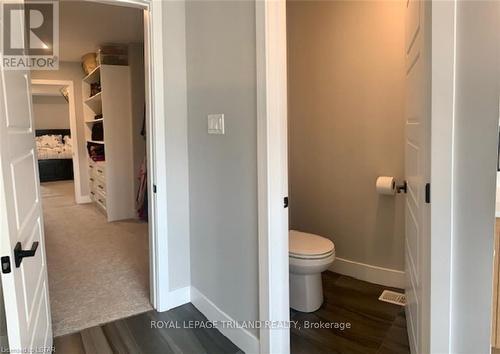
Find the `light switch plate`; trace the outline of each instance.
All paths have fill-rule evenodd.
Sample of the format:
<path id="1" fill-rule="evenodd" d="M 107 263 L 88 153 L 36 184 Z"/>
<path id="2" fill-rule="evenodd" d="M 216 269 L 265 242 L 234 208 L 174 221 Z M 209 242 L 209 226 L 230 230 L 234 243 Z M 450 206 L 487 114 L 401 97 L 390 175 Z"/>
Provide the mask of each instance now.
<path id="1" fill-rule="evenodd" d="M 208 117 L 208 133 L 211 134 L 225 134 L 224 127 L 224 114 L 209 114 Z"/>

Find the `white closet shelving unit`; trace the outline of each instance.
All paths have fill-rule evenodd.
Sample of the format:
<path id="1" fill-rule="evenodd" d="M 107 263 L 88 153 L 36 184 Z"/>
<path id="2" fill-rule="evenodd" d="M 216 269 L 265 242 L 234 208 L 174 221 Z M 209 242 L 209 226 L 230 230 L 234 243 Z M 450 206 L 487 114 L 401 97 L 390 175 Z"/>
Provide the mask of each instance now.
<path id="1" fill-rule="evenodd" d="M 88 158 L 91 198 L 106 215 L 108 221 L 113 221 L 136 218 L 134 187 L 133 148 L 131 103 L 130 72 L 128 66 L 108 65 L 100 65 L 82 80 L 83 108 L 86 132 L 85 137 L 87 141 L 96 144 L 103 144 L 105 152 L 105 161 L 96 162 Z M 92 140 L 92 127 L 98 123 L 103 123 L 104 139 L 99 141 Z M 90 96 L 91 91 L 90 86 L 95 83 L 100 83 L 102 90 L 98 93 Z M 102 118 L 96 120 L 94 116 L 102 114 Z"/>

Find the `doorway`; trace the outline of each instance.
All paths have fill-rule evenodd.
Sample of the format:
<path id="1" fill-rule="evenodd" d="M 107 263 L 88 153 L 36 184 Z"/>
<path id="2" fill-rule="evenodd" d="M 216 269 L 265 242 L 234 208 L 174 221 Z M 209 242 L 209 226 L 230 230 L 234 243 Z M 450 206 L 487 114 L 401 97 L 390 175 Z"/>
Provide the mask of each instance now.
<path id="1" fill-rule="evenodd" d="M 73 81 L 55 80 L 32 79 L 31 83 L 32 97 L 35 105 L 36 100 L 45 101 L 40 103 L 41 114 L 47 113 L 49 120 L 39 124 L 35 119 L 35 130 L 45 130 L 58 129 L 65 130 L 69 129 L 69 133 L 68 138 L 72 137 L 74 141 L 78 141 L 78 133 L 76 117 L 75 98 L 75 93 Z M 80 154 L 77 148 L 70 150 L 72 165 L 74 185 L 74 197 L 77 203 L 82 203 L 89 202 L 88 196 L 84 196 L 82 192 L 82 181 L 80 175 Z M 72 146 L 71 140 L 67 146 Z M 65 118 L 60 116 L 66 113 Z M 36 110 L 33 114 L 37 115 Z M 50 113 L 56 113 L 52 116 Z M 64 168 L 61 172 L 64 174 Z M 64 176 L 59 177 L 64 179 Z"/>
<path id="2" fill-rule="evenodd" d="M 32 72 L 33 111 L 44 217 L 48 273 L 53 330 L 54 338 L 104 323 L 151 310 L 149 287 L 149 255 L 147 175 L 147 138 L 144 48 L 144 11 L 140 9 L 85 2 L 61 2 L 58 7 L 61 15 L 60 62 L 58 71 Z M 73 173 L 69 170 L 67 153 L 73 154 Z M 59 122 L 61 114 L 61 109 L 66 109 L 66 122 Z M 123 31 L 122 22 L 127 23 L 127 30 Z M 59 87 L 63 79 L 67 85 Z M 95 23 L 89 30 L 88 23 Z M 68 122 L 68 103 L 70 118 Z"/>
<path id="3" fill-rule="evenodd" d="M 397 67 L 402 73 L 398 83 L 405 82 L 409 88 L 406 99 L 412 103 L 405 111 L 393 116 L 407 123 L 409 134 L 403 128 L 399 140 L 405 143 L 398 147 L 398 156 L 405 155 L 408 163 L 395 169 L 399 182 L 407 181 L 408 193 L 400 204 L 399 215 L 413 213 L 415 218 L 402 221 L 395 229 L 400 230 L 397 245 L 398 259 L 393 268 L 383 264 L 367 264 L 359 259 L 351 262 L 345 257 L 339 262 L 346 274 L 357 277 L 385 274 L 378 279 L 385 279 L 388 288 L 396 275 L 399 290 L 403 288 L 407 293 L 408 304 L 404 309 L 410 335 L 410 345 L 414 351 L 425 351 L 428 344 L 430 281 L 429 217 L 430 208 L 425 199 L 425 184 L 430 178 L 430 65 L 431 59 L 430 40 L 431 28 L 430 3 L 410 1 L 402 4 L 406 28 L 398 31 L 398 43 L 403 42 Z M 290 107 L 305 96 L 299 94 L 293 102 L 287 102 L 286 94 L 292 73 L 286 60 L 291 57 L 286 47 L 287 33 L 287 18 L 286 3 L 257 5 L 257 23 L 265 23 L 263 34 L 258 32 L 258 86 L 265 87 L 259 97 L 259 190 L 260 243 L 261 281 L 261 319 L 288 319 L 288 301 L 290 294 L 288 283 L 288 206 L 293 207 L 298 198 L 288 194 L 288 148 L 290 136 L 287 131 Z M 289 344 L 286 330 L 274 331 L 264 331 L 261 335 L 267 348 L 288 348 Z M 311 129 L 311 117 L 332 112 L 322 112 L 320 107 L 313 107 L 302 112 L 303 125 L 302 130 Z M 304 207 L 314 221 L 320 212 L 328 214 L 325 203 L 316 204 L 312 201 L 313 207 Z M 301 13 L 310 20 L 308 29 L 315 28 L 321 29 L 314 41 L 323 38 L 323 29 L 315 20 L 311 12 Z M 371 173 L 370 185 L 364 184 L 370 194 L 374 193 L 377 176 L 387 175 L 381 170 Z M 358 244 L 359 256 L 364 258 L 371 248 L 381 246 L 374 244 Z M 311 88 L 302 93 L 323 97 L 329 93 L 317 87 Z M 324 170 L 329 161 L 317 161 L 321 167 L 315 169 L 318 179 L 325 177 Z M 351 191 L 358 186 L 346 183 L 342 192 L 348 200 Z M 351 58 L 350 63 L 362 63 L 364 58 L 357 53 Z M 320 81 L 328 82 L 327 77 L 318 72 L 312 75 Z M 318 139 L 310 139 L 304 144 L 310 147 L 318 145 Z M 379 104 L 367 106 L 368 112 L 362 115 L 371 117 L 375 112 L 369 109 Z M 368 218 L 367 213 L 350 218 L 355 225 L 357 217 Z M 347 142 L 344 147 L 354 151 L 357 147 Z M 358 129 L 362 130 L 368 127 L 358 120 L 352 124 L 360 123 Z M 360 16 L 351 13 L 354 26 Z M 372 97 L 380 91 L 375 89 L 366 97 Z M 304 67 L 316 65 L 304 60 Z M 327 131 L 322 130 L 323 137 L 328 141 Z M 308 187 L 315 188 L 319 185 L 310 182 Z M 348 168 L 342 164 L 338 164 L 337 169 Z M 357 102 L 349 102 L 352 107 L 357 107 Z M 404 261 L 412 260 L 418 267 Z M 383 37 L 393 36 L 391 31 Z M 414 285 L 416 281 L 421 284 L 418 288 Z M 395 318 L 398 322 L 405 315 Z M 364 84 L 361 78 L 356 84 Z M 325 184 L 334 182 L 326 179 Z M 407 224 L 406 231 L 401 224 Z M 329 77 L 333 81 L 339 77 Z M 346 72 L 338 71 L 340 76 Z M 373 47 L 370 54 L 377 50 Z M 330 147 L 336 142 L 330 141 Z M 312 159 L 320 160 L 316 155 Z M 345 42 L 350 42 L 347 35 Z"/>
<path id="4" fill-rule="evenodd" d="M 406 178 L 405 167 L 415 164 L 412 155 L 405 157 L 405 93 L 419 75 L 411 72 L 412 83 L 406 81 L 405 29 L 406 4 L 400 1 L 350 2 L 288 1 L 287 6 L 288 163 L 290 246 L 290 294 L 291 320 L 301 323 L 316 323 L 319 327 L 291 329 L 291 353 L 298 352 L 302 348 L 337 352 L 381 350 L 390 347 L 398 353 L 410 353 L 410 348 L 407 330 L 405 308 L 410 308 L 413 316 L 415 311 L 415 298 L 405 305 L 379 300 L 389 290 L 394 297 L 404 297 L 405 245 L 405 208 L 412 193 L 396 192 L 396 186 L 403 186 Z M 321 263 L 321 272 L 312 274 L 323 286 L 302 283 L 301 265 Z M 300 295 L 301 290 L 317 295 L 320 301 L 307 303 Z M 412 113 L 415 124 L 408 129 L 420 129 L 423 120 L 417 111 Z M 339 329 L 319 331 L 322 321 L 336 323 Z M 383 181 L 388 181 L 389 189 L 382 189 Z M 415 252 L 405 258 L 417 259 Z M 413 68 L 421 70 L 421 60 Z M 415 180 L 409 179 L 413 193 Z M 421 206 L 421 199 L 415 198 L 415 204 Z M 415 137 L 412 146 L 421 142 Z M 407 242 L 414 248 L 414 239 Z M 296 262 L 300 254 L 302 264 Z M 331 251 L 336 257 L 328 257 Z M 362 319 L 353 314 L 362 314 Z M 375 332 L 368 334 L 367 328 Z M 314 245 L 314 251 L 307 248 Z"/>
<path id="5" fill-rule="evenodd" d="M 418 326 L 417 337 L 423 351 L 438 352 L 490 352 L 492 262 L 493 240 L 494 175 L 496 162 L 498 131 L 498 7 L 496 2 L 475 3 L 454 1 L 444 2 L 428 2 L 408 1 L 407 5 L 424 4 L 420 16 L 432 13 L 432 20 L 428 15 L 419 28 L 427 44 L 432 43 L 432 51 L 426 74 L 426 91 L 432 99 L 425 107 L 426 114 L 432 118 L 430 122 L 432 134 L 427 143 L 431 148 L 430 185 L 418 190 L 418 196 L 427 191 L 431 208 L 428 218 L 426 243 L 420 253 L 427 257 L 420 263 L 427 278 L 423 285 L 421 303 L 425 309 L 419 313 L 423 324 Z M 284 193 L 280 186 L 287 180 L 275 161 L 287 138 L 283 134 L 283 123 L 286 119 L 286 101 L 277 88 L 286 84 L 286 74 L 268 75 L 267 67 L 284 67 L 286 60 L 283 44 L 285 39 L 285 12 L 282 4 L 256 7 L 267 27 L 258 37 L 261 41 L 261 83 L 266 89 L 262 95 L 261 118 L 259 167 L 263 176 L 259 190 L 262 194 L 263 219 L 261 257 L 270 262 L 285 254 L 265 247 L 270 244 L 283 246 L 286 237 L 281 210 Z M 275 268 L 268 272 L 265 264 L 261 285 L 274 284 L 274 292 L 265 286 L 261 304 L 275 303 L 280 315 L 263 309 L 261 318 L 286 318 L 287 314 L 279 301 L 286 301 L 283 293 L 286 289 L 279 280 L 286 275 L 284 268 Z M 266 345 L 285 345 L 283 331 L 267 331 L 271 338 Z M 282 217 L 266 218 L 273 211 Z M 471 258 L 475 260 L 474 267 L 470 267 Z"/>

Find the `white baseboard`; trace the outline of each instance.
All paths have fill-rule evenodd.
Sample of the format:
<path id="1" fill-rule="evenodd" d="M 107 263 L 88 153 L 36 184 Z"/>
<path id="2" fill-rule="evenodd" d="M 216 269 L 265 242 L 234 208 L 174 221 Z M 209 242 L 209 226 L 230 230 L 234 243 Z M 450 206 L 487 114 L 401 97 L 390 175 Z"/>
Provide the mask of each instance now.
<path id="1" fill-rule="evenodd" d="M 77 200 L 76 199 L 77 204 L 80 204 L 91 203 L 92 201 L 89 195 L 85 195 L 87 196 L 80 196 L 76 198 Z"/>
<path id="2" fill-rule="evenodd" d="M 168 297 L 168 308 L 170 309 L 189 303 L 191 300 L 190 286 L 185 286 L 187 287 L 179 288 L 169 292 Z"/>
<path id="3" fill-rule="evenodd" d="M 386 268 L 371 265 L 340 258 L 336 258 L 332 265 L 330 266 L 329 270 L 341 274 L 346 275 L 365 281 L 391 287 L 404 288 L 405 282 L 405 273 L 402 271 Z"/>
<path id="4" fill-rule="evenodd" d="M 220 309 L 209 299 L 194 287 L 191 287 L 191 301 L 194 306 L 207 317 L 207 319 L 211 321 L 230 322 L 234 322 L 234 320 Z M 260 351 L 259 346 L 259 339 L 246 329 L 242 328 L 224 328 L 219 326 L 218 328 L 221 333 L 229 339 L 237 346 L 246 353 L 257 353 Z"/>

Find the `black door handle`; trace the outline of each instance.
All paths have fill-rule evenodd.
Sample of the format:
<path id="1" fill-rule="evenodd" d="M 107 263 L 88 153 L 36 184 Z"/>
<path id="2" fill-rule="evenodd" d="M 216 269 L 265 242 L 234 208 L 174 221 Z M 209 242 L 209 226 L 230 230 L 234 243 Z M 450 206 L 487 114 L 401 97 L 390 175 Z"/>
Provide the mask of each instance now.
<path id="1" fill-rule="evenodd" d="M 14 250 L 14 255 L 16 268 L 18 268 L 19 267 L 21 263 L 23 258 L 36 256 L 35 255 L 36 251 L 38 247 L 39 243 L 37 240 L 35 243 L 34 241 L 30 250 L 23 250 L 20 242 L 17 242 L 15 247 Z"/>

